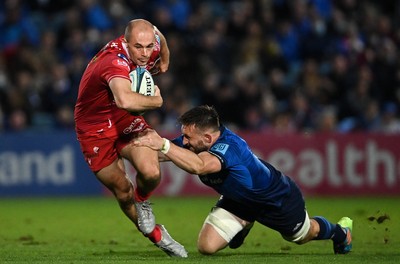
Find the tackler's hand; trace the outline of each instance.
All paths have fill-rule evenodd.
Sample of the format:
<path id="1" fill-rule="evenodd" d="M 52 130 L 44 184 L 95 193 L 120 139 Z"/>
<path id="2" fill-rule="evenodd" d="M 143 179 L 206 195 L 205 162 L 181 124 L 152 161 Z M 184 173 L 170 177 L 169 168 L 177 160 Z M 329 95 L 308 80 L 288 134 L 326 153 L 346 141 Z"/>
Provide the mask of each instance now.
<path id="1" fill-rule="evenodd" d="M 132 144 L 137 147 L 148 147 L 152 149 L 157 151 L 161 150 L 162 147 L 164 143 L 164 139 L 160 137 L 158 133 L 155 130 L 151 129 L 144 130 L 146 131 L 140 133 L 138 137 L 133 140 Z"/>

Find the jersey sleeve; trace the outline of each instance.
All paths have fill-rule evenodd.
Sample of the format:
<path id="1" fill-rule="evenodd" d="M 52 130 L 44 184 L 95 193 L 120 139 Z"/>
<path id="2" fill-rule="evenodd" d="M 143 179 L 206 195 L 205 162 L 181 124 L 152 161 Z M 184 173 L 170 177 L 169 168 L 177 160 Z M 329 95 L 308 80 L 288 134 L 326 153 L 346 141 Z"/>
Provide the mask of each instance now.
<path id="1" fill-rule="evenodd" d="M 180 137 L 177 137 L 171 140 L 172 143 L 180 147 L 183 147 L 183 136 L 178 136 Z"/>
<path id="2" fill-rule="evenodd" d="M 238 157 L 236 149 L 236 146 L 232 145 L 230 145 L 227 143 L 222 142 L 218 142 L 212 146 L 208 152 L 218 158 L 221 163 L 222 167 L 222 169 L 224 169 L 230 166 L 234 166 L 236 164 L 240 163 L 240 159 Z M 186 148 L 183 144 L 183 136 L 180 136 L 170 141 L 180 147 Z"/>
<path id="3" fill-rule="evenodd" d="M 101 68 L 102 72 L 102 76 L 108 84 L 110 80 L 116 77 L 124 78 L 125 79 L 130 80 L 129 76 L 130 68 L 128 64 L 124 59 L 119 57 L 115 54 L 111 54 L 107 56 L 106 56 L 102 62 Z"/>
<path id="4" fill-rule="evenodd" d="M 230 144 L 225 142 L 218 142 L 212 146 L 208 152 L 215 156 L 220 160 L 223 169 L 234 166 L 236 164 L 240 163 L 240 161 L 238 157 L 235 145 Z"/>

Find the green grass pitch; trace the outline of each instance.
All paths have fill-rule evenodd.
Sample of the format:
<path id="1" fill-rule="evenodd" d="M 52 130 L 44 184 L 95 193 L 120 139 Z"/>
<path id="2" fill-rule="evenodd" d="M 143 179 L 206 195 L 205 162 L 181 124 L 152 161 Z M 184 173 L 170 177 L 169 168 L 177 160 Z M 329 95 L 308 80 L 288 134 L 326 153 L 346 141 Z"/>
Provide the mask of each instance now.
<path id="1" fill-rule="evenodd" d="M 181 198 L 163 197 L 155 197 L 151 199 L 158 223 L 164 224 L 175 239 L 183 244 L 189 252 L 189 258 L 185 259 L 170 258 L 139 233 L 122 213 L 114 199 L 110 197 L 84 197 L 80 198 L 0 198 L 0 263 L 178 263 L 278 263 L 400 263 L 400 197 L 388 198 L 379 197 L 361 198 L 330 198 L 306 197 L 306 202 L 310 216 L 322 215 L 335 222 L 343 216 L 348 216 L 354 219 L 353 251 L 346 255 L 334 255 L 331 241 L 313 241 L 301 246 L 284 241 L 277 233 L 260 225 L 256 224 L 242 247 L 236 250 L 226 249 L 213 256 L 203 256 L 197 253 L 196 246 L 197 235 L 205 217 L 218 197 L 185 197 Z"/>

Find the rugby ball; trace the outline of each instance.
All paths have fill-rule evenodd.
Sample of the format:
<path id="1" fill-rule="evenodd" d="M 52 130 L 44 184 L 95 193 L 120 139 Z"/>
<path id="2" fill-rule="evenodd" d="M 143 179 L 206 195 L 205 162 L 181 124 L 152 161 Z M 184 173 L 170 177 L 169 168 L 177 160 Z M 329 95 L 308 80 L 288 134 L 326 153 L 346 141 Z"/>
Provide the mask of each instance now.
<path id="1" fill-rule="evenodd" d="M 129 76 L 131 80 L 131 90 L 134 92 L 142 94 L 146 96 L 154 96 L 155 91 L 155 87 L 153 78 L 150 72 L 144 68 L 138 67 L 136 69 L 131 72 L 130 72 Z"/>

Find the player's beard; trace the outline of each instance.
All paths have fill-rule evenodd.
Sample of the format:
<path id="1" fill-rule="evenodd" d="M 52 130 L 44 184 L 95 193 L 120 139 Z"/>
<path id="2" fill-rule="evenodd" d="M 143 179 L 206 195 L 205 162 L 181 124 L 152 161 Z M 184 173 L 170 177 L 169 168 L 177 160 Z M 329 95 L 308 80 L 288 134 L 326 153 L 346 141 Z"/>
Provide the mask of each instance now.
<path id="1" fill-rule="evenodd" d="M 200 140 L 196 142 L 196 146 L 194 146 L 190 144 L 186 144 L 185 147 L 186 148 L 197 154 L 201 152 L 207 151 L 208 149 L 208 147 Z"/>

